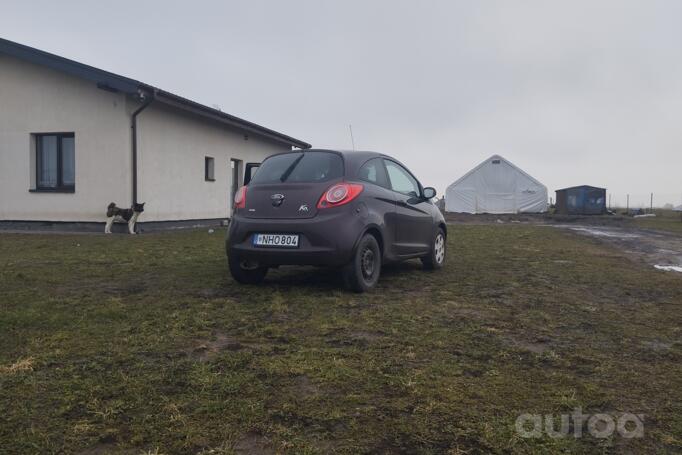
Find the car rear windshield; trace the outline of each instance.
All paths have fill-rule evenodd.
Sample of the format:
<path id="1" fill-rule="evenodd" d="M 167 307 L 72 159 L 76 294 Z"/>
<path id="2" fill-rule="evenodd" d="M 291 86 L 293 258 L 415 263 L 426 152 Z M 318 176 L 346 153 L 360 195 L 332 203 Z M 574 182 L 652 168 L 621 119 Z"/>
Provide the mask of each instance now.
<path id="1" fill-rule="evenodd" d="M 252 184 L 280 183 L 284 182 L 297 183 L 309 183 L 329 181 L 343 176 L 343 160 L 338 154 L 327 152 L 300 152 L 298 153 L 289 153 L 273 156 L 264 161 L 251 181 Z"/>

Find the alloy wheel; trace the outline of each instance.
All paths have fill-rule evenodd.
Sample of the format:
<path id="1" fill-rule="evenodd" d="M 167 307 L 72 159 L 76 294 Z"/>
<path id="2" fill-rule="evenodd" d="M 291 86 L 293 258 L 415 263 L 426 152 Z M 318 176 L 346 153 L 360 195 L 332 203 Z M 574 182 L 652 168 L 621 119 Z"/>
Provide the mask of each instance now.
<path id="1" fill-rule="evenodd" d="M 445 255 L 445 244 L 443 234 L 439 233 L 436 238 L 434 247 L 435 259 L 438 264 L 440 264 L 443 262 Z"/>

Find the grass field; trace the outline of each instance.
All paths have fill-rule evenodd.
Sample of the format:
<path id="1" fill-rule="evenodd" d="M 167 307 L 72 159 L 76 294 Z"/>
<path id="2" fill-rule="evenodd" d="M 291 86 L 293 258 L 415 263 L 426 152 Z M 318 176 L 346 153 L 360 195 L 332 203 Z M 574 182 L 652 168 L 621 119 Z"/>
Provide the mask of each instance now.
<path id="1" fill-rule="evenodd" d="M 655 211 L 657 217 L 650 218 L 646 217 L 634 219 L 634 225 L 643 228 L 661 230 L 682 234 L 682 212 L 675 212 L 671 210 L 664 210 L 660 209 Z"/>
<path id="2" fill-rule="evenodd" d="M 239 286 L 227 276 L 222 232 L 195 231 L 134 236 L 0 234 L 0 453 L 349 453 L 668 452 L 682 451 L 682 277 L 634 263 L 617 251 L 557 228 L 519 225 L 449 226 L 448 263 L 443 271 L 428 273 L 412 262 L 386 269 L 376 292 L 360 295 L 343 292 L 338 272 L 322 269 L 283 268 L 272 273 L 261 287 Z M 580 407 L 583 413 L 644 413 L 644 438 L 520 438 L 513 426 L 519 413 L 564 415 Z"/>

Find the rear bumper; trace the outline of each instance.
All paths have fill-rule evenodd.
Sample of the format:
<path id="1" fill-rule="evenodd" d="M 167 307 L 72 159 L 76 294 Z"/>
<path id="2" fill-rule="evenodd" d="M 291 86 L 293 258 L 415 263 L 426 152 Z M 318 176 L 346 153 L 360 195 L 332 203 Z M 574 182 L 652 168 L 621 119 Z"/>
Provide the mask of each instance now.
<path id="1" fill-rule="evenodd" d="M 365 222 L 355 210 L 340 207 L 317 214 L 314 218 L 302 219 L 254 219 L 235 215 L 231 221 L 226 244 L 228 256 L 237 254 L 241 260 L 255 261 L 264 266 L 289 265 L 307 265 L 340 266 L 350 262 L 355 245 L 364 229 Z M 298 248 L 284 248 L 253 246 L 252 241 L 253 235 L 257 233 L 286 234 L 299 234 L 299 244 Z"/>

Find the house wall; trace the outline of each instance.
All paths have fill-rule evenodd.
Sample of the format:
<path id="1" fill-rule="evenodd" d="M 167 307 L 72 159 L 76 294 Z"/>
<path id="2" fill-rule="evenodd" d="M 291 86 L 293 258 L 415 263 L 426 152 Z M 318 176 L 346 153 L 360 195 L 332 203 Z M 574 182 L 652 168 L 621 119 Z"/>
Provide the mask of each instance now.
<path id="1" fill-rule="evenodd" d="M 127 206 L 131 199 L 130 130 L 129 126 L 130 110 L 134 107 L 128 103 L 123 95 L 98 89 L 94 83 L 0 54 L 0 220 L 91 221 L 102 221 L 109 202 L 114 201 Z M 32 133 L 45 133 L 49 132 L 75 132 L 75 193 L 41 193 L 29 191 L 35 183 L 35 164 Z"/>
<path id="2" fill-rule="evenodd" d="M 0 221 L 42 221 L 103 222 L 107 204 L 112 201 L 123 207 L 129 207 L 132 199 L 131 114 L 140 104 L 124 95 L 99 89 L 91 82 L 15 58 L 0 53 Z M 288 145 L 249 134 L 247 141 L 243 132 L 220 123 L 160 103 L 156 100 L 138 116 L 138 201 L 147 203 L 140 222 L 228 218 L 231 210 L 231 178 L 230 159 L 239 159 L 244 163 L 259 162 L 269 155 L 292 149 Z M 35 184 L 35 145 L 32 133 L 73 132 L 75 136 L 75 193 L 30 192 Z M 207 155 L 215 159 L 215 181 L 207 182 L 204 178 L 204 159 Z"/>
<path id="3" fill-rule="evenodd" d="M 232 174 L 229 160 L 237 159 L 243 162 L 259 162 L 271 154 L 290 150 L 291 146 L 249 135 L 246 141 L 244 132 L 229 127 L 221 123 L 167 106 L 158 101 L 153 103 L 138 116 L 138 202 L 145 202 L 145 211 L 140 220 L 144 222 L 157 221 L 228 218 L 231 213 L 231 194 Z M 215 181 L 205 181 L 204 167 L 206 155 L 215 159 Z"/>

